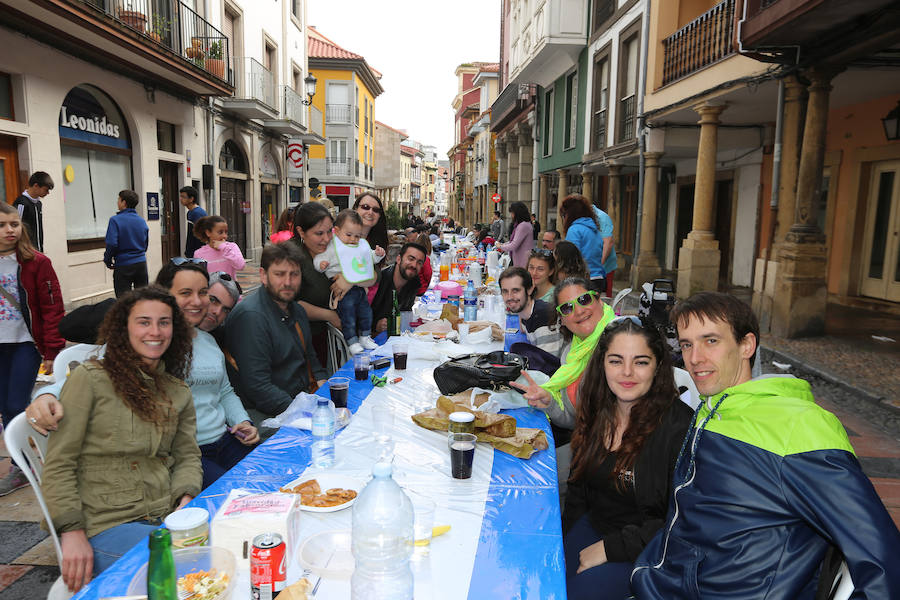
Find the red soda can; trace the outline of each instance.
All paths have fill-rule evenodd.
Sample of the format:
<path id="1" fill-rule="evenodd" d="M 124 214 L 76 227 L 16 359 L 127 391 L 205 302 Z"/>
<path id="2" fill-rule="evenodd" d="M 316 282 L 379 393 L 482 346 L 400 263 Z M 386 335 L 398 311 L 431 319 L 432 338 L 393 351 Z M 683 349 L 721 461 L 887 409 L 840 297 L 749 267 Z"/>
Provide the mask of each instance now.
<path id="1" fill-rule="evenodd" d="M 281 536 L 276 533 L 264 533 L 253 538 L 250 559 L 251 596 L 255 600 L 272 600 L 273 596 L 285 588 L 286 580 L 286 546 Z"/>

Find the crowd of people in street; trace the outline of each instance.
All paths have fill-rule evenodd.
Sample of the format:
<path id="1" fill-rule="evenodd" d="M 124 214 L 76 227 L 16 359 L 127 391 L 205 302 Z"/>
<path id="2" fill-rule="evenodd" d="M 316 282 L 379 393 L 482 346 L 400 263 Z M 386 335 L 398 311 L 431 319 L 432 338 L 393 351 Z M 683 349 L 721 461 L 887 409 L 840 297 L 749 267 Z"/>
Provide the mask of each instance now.
<path id="1" fill-rule="evenodd" d="M 523 202 L 510 204 L 507 224 L 500 212 L 465 234 L 471 244 L 497 248 L 511 258 L 496 280 L 507 315 L 517 315 L 524 339 L 510 348 L 550 379 L 539 385 L 527 372 L 516 386 L 530 406 L 547 414 L 555 444 L 569 598 L 647 599 L 717 597 L 814 599 L 830 584 L 832 557 L 845 561 L 857 590 L 867 598 L 900 598 L 900 533 L 862 470 L 839 420 L 815 404 L 808 382 L 788 376 L 751 377 L 760 328 L 749 306 L 726 294 L 704 291 L 678 303 L 671 313 L 686 371 L 700 394 L 695 405 L 676 384 L 671 350 L 655 325 L 636 315 L 617 316 L 609 303 L 617 262 L 611 218 L 584 197 L 573 193 L 559 203 L 560 232 L 540 224 Z M 62 576 L 70 590 L 78 590 L 154 529 L 166 514 L 185 505 L 274 432 L 261 423 L 282 413 L 300 392 L 313 392 L 327 380 L 328 323 L 339 329 L 354 354 L 377 346 L 372 337 L 386 330 L 395 296 L 401 311 L 409 311 L 432 282 L 432 255 L 445 230 L 464 235 L 453 222 L 407 215 L 402 231 L 389 232 L 381 198 L 367 191 L 337 215 L 313 201 L 283 215 L 260 256 L 259 289 L 245 296 L 235 277 L 246 261 L 229 237 L 227 220 L 204 212 L 192 187 L 179 192 L 191 225 L 184 254 L 165 263 L 150 284 L 147 269 L 147 225 L 136 212 L 137 194 L 123 189 L 107 231 L 104 263 L 113 270 L 116 299 L 66 314 L 54 268 L 31 240 L 41 241 L 40 198 L 54 185 L 47 174 L 35 173 L 18 207 L 0 203 L 0 373 L 3 426 L 23 412 L 33 428 L 49 437 L 42 490 L 63 550 Z M 57 372 L 55 384 L 31 391 L 40 365 L 48 372 L 67 340 L 99 345 L 94 355 L 67 374 Z M 27 484 L 15 466 L 0 483 L 0 496 Z"/>

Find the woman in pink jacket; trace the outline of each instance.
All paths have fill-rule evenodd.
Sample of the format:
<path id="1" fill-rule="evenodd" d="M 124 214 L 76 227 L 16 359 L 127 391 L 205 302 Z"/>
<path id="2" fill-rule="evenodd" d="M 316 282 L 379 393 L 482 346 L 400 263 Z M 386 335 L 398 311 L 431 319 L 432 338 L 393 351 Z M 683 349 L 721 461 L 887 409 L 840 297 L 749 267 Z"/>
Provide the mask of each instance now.
<path id="1" fill-rule="evenodd" d="M 527 264 L 530 253 L 534 246 L 533 226 L 530 221 L 530 213 L 523 202 L 515 202 L 510 205 L 509 210 L 512 222 L 510 240 L 505 243 L 496 245 L 499 249 L 510 254 L 512 259 L 511 266 L 520 266 L 524 268 Z"/>
<path id="2" fill-rule="evenodd" d="M 194 257 L 206 260 L 208 273 L 224 272 L 234 278 L 236 271 L 243 269 L 245 265 L 245 260 L 239 248 L 235 243 L 227 241 L 228 233 L 228 224 L 222 216 L 212 215 L 201 218 L 194 226 L 194 234 L 206 244 L 194 252 Z"/>

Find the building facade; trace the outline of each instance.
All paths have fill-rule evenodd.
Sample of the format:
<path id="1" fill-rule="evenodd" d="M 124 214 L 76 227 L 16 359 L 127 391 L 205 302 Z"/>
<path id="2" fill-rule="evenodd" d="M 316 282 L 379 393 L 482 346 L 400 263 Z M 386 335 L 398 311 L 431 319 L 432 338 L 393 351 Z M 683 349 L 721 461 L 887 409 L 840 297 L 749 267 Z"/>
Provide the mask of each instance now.
<path id="1" fill-rule="evenodd" d="M 308 28 L 310 70 L 323 90 L 313 99 L 314 115 L 322 120 L 325 136 L 325 145 L 310 148 L 309 170 L 322 184 L 323 193 L 341 210 L 351 205 L 356 195 L 375 186 L 375 128 L 374 109 L 375 99 L 384 91 L 379 81 L 382 75 L 370 66 L 363 57 L 340 47 L 313 28 Z"/>

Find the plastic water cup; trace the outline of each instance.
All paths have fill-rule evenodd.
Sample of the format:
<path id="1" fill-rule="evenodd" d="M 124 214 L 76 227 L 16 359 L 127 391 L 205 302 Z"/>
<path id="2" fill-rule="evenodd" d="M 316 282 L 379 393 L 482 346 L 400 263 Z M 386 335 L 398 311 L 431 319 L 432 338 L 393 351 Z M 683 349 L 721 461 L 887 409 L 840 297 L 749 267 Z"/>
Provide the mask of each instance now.
<path id="1" fill-rule="evenodd" d="M 435 506 L 435 502 L 427 497 L 412 493 L 411 498 L 414 508 L 414 524 L 415 556 L 419 556 L 427 554 L 431 541 L 434 524 Z"/>
<path id="2" fill-rule="evenodd" d="M 353 359 L 355 379 L 360 381 L 369 379 L 370 359 L 368 354 L 361 353 L 354 355 Z"/>
<path id="3" fill-rule="evenodd" d="M 454 479 L 469 479 L 471 476 L 475 449 L 477 437 L 473 434 L 465 433 L 450 433 L 448 436 L 448 444 L 450 452 L 451 464 L 451 474 Z"/>
<path id="4" fill-rule="evenodd" d="M 349 378 L 341 377 L 333 377 L 329 379 L 329 387 L 331 399 L 334 404 L 335 408 L 346 408 L 347 404 L 349 385 Z"/>
<path id="5" fill-rule="evenodd" d="M 373 433 L 377 442 L 384 443 L 392 439 L 394 419 L 394 413 L 393 408 L 390 404 L 384 403 L 379 403 L 372 406 L 373 424 Z"/>

